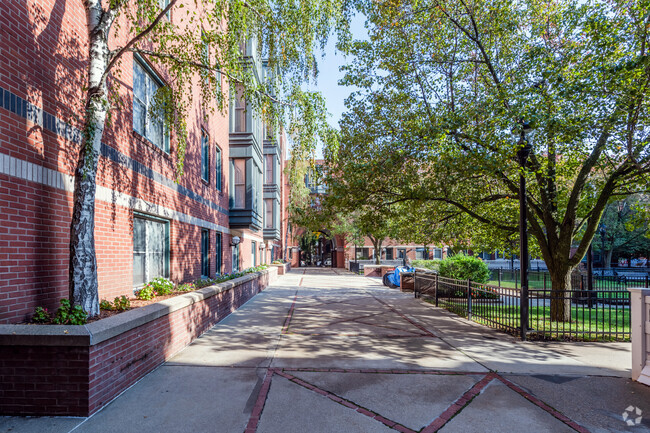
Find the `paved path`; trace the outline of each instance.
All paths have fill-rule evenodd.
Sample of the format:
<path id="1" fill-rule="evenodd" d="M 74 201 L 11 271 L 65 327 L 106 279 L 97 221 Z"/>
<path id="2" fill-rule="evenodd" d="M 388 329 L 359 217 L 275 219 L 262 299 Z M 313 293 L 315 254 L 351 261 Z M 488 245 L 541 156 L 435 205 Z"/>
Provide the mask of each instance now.
<path id="1" fill-rule="evenodd" d="M 395 290 L 384 288 L 377 279 L 356 276 L 342 270 L 298 269 L 280 278 L 278 283 L 264 291 L 92 417 L 86 418 L 0 418 L 0 432 L 190 432 L 245 433 L 392 432 L 495 432 L 650 431 L 650 388 L 629 381 L 629 344 L 522 343 L 509 336 L 472 323 Z M 630 406 L 643 410 L 639 425 L 627 426 L 621 414 Z"/>

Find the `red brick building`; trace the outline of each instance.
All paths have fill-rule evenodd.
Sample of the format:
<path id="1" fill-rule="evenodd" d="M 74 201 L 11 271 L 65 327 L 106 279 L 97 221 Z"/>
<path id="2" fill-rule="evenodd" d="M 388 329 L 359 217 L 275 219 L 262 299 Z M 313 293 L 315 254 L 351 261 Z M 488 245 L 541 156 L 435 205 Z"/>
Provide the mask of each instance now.
<path id="1" fill-rule="evenodd" d="M 152 91 L 166 82 L 165 72 L 156 69 L 146 58 L 128 55 L 124 58 L 119 79 L 121 108 L 112 111 L 112 121 L 104 133 L 97 179 L 95 230 L 100 299 L 111 299 L 119 295 L 132 296 L 135 289 L 156 276 L 165 276 L 178 283 L 244 269 L 282 257 L 284 228 L 283 169 L 286 141 L 284 135 L 265 130 L 245 100 L 231 99 L 227 111 L 206 117 L 196 97 L 188 119 L 189 139 L 183 176 L 175 183 L 174 137 L 163 125 L 150 121 L 146 115 Z M 68 297 L 69 231 L 72 211 L 73 177 L 79 145 L 88 50 L 86 19 L 82 0 L 4 0 L 0 17 L 0 146 L 0 323 L 16 323 L 29 317 L 36 306 L 56 308 L 60 299 Z M 256 56 L 255 40 L 248 40 L 247 54 Z M 222 77 L 222 91 L 229 95 L 228 82 Z M 232 246 L 233 237 L 239 237 L 242 243 Z M 177 19 L 172 9 L 169 19 Z"/>

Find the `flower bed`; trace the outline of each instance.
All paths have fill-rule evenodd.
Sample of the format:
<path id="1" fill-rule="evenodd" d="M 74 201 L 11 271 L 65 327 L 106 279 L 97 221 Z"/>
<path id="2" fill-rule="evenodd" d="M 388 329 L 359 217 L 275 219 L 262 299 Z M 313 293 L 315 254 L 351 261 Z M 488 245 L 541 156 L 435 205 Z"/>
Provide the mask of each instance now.
<path id="1" fill-rule="evenodd" d="M 97 411 L 121 392 L 169 358 L 265 288 L 278 277 L 277 266 L 151 304 L 84 325 L 0 325 L 0 413 L 7 415 L 54 415 L 87 416 Z"/>

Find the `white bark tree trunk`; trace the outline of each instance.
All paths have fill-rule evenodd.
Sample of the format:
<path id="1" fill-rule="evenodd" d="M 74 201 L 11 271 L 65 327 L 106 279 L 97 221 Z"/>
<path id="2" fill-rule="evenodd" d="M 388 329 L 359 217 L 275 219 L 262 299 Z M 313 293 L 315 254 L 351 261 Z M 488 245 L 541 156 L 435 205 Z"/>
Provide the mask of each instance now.
<path id="1" fill-rule="evenodd" d="M 98 283 L 94 233 L 95 223 L 95 207 L 96 179 L 100 149 L 108 108 L 107 88 L 105 74 L 109 60 L 108 35 L 115 13 L 101 9 L 101 0 L 86 0 L 86 9 L 89 40 L 89 63 L 85 120 L 82 141 L 75 176 L 75 185 L 70 240 L 69 283 L 69 295 L 73 305 L 80 305 L 91 317 L 99 314 Z"/>

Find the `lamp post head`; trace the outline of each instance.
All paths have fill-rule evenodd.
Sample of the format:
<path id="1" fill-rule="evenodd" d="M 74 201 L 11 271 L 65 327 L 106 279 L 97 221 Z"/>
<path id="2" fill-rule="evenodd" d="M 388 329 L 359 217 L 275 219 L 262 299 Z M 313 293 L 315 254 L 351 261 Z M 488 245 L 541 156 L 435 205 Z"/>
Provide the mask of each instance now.
<path id="1" fill-rule="evenodd" d="M 532 146 L 529 142 L 529 139 L 532 139 L 533 129 L 529 122 L 523 120 L 523 119 L 519 121 L 519 127 L 513 128 L 512 133 L 513 137 L 518 138 L 518 143 L 521 147 L 517 152 L 517 157 L 520 164 L 522 168 L 525 167 L 528 158 L 532 150 Z"/>

